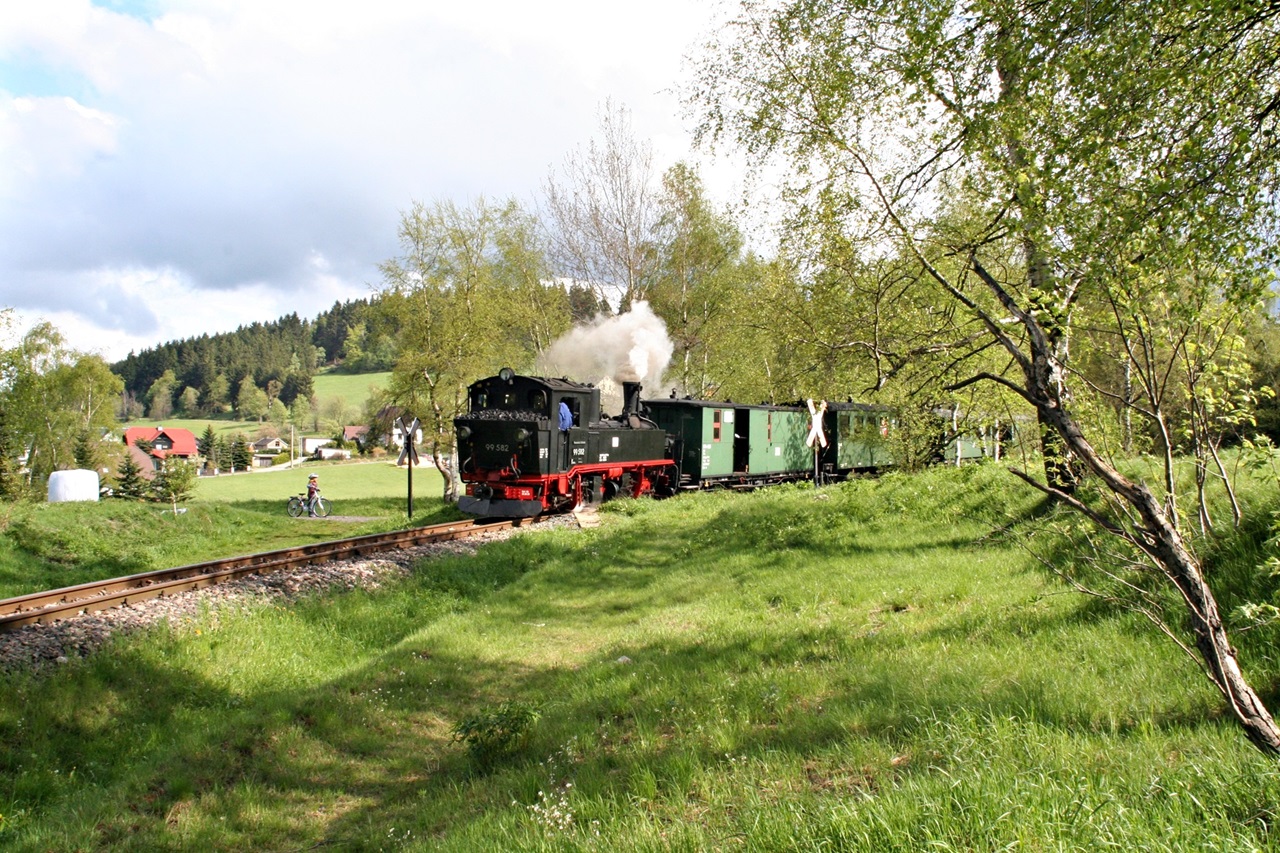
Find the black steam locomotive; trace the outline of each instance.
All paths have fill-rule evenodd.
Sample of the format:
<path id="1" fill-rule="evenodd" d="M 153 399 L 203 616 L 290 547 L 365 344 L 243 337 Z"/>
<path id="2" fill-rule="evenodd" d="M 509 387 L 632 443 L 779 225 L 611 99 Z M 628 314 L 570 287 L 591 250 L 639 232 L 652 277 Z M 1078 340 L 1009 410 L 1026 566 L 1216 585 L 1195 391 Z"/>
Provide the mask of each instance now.
<path id="1" fill-rule="evenodd" d="M 624 411 L 616 418 L 602 417 L 598 388 L 568 380 L 517 375 L 506 367 L 498 375 L 479 380 L 469 387 L 469 414 L 455 419 L 461 474 L 467 493 L 459 499 L 459 509 L 480 516 L 528 517 L 599 502 L 620 493 L 638 496 L 651 493 L 670 494 L 674 486 L 675 466 L 668 453 L 667 434 L 641 412 L 639 383 L 624 383 Z"/>

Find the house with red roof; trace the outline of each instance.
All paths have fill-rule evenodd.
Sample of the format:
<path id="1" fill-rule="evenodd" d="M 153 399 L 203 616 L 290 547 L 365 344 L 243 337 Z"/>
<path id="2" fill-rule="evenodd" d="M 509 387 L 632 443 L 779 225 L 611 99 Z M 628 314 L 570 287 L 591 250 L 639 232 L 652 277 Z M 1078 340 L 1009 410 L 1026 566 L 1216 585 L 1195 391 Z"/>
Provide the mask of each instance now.
<path id="1" fill-rule="evenodd" d="M 190 430 L 179 428 L 149 427 L 132 427 L 125 430 L 123 440 L 130 452 L 143 468 L 144 472 L 148 470 L 154 471 L 160 468 L 166 458 L 173 457 L 195 460 L 199 454 L 196 437 Z M 151 450 L 144 450 L 136 445 L 139 440 L 151 446 Z"/>

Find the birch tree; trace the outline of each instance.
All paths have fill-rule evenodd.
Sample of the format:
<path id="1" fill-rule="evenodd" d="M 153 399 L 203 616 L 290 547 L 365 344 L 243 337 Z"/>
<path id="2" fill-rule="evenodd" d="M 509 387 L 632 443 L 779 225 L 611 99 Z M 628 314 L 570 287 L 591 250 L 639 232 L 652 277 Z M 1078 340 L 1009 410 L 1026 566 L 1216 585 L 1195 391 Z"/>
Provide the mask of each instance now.
<path id="1" fill-rule="evenodd" d="M 466 207 L 449 202 L 416 205 L 402 216 L 400 230 L 401 255 L 381 265 L 384 282 L 382 308 L 399 314 L 402 324 L 400 346 L 386 398 L 421 419 L 426 446 L 444 478 L 445 499 L 456 498 L 453 419 L 466 410 L 466 387 L 478 378 L 496 373 L 502 366 L 521 368 L 532 363 L 534 354 L 561 333 L 569 322 L 567 293 L 550 285 L 534 220 L 514 202 L 497 204 L 481 199 Z"/>
<path id="2" fill-rule="evenodd" d="M 1017 473 L 1130 547 L 1183 603 L 1182 621 L 1159 623 L 1202 667 L 1253 744 L 1269 754 L 1280 754 L 1280 729 L 1240 669 L 1215 599 L 1165 486 L 1126 477 L 1102 451 L 1081 412 L 1090 388 L 1072 368 L 1073 320 L 1083 309 L 1176 295 L 1179 272 L 1197 265 L 1218 270 L 1220 302 L 1256 306 L 1264 295 L 1271 250 L 1260 238 L 1274 218 L 1280 90 L 1280 5 L 1256 2 L 1183 4 L 1002 0 L 779 0 L 746 0 L 728 35 L 709 47 L 690 96 L 702 111 L 702 138 L 741 145 L 756 162 L 780 162 L 791 177 L 785 195 L 799 211 L 835 198 L 851 234 L 901 243 L 945 301 L 935 308 L 956 311 L 1006 354 L 1011 370 L 999 374 L 978 363 L 951 390 L 993 381 L 1025 401 L 1042 425 L 1042 474 Z M 942 233 L 932 225 L 955 198 L 966 198 L 970 212 L 964 228 Z M 1082 476 L 1099 487 L 1076 490 Z"/>

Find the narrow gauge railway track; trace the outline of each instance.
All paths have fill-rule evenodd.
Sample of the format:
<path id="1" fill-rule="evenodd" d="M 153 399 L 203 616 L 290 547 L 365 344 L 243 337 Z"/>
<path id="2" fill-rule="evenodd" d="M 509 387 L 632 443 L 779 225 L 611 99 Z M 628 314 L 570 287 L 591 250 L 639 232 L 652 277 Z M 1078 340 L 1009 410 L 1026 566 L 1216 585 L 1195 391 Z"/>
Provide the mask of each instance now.
<path id="1" fill-rule="evenodd" d="M 24 626 L 51 622 L 226 582 L 249 575 L 267 573 L 305 565 L 362 557 L 379 552 L 469 537 L 518 525 L 520 520 L 504 519 L 499 521 L 474 519 L 385 533 L 373 534 L 153 571 L 0 600 L 0 631 L 10 631 Z"/>

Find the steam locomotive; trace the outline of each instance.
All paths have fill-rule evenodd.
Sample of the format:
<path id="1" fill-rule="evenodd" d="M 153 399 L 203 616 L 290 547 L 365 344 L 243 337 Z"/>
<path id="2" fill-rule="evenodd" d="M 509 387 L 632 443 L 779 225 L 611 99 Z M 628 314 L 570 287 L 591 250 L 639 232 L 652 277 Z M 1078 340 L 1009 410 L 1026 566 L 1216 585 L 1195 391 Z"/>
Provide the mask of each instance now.
<path id="1" fill-rule="evenodd" d="M 749 488 L 773 483 L 819 477 L 832 480 L 893 464 L 886 445 L 895 423 L 892 409 L 850 402 L 831 404 L 812 412 L 807 405 L 753 405 L 674 398 L 642 399 L 639 382 L 624 382 L 622 413 L 613 418 L 602 414 L 600 388 L 560 378 L 522 376 L 505 367 L 497 375 L 478 380 L 469 387 L 469 412 L 455 419 L 461 477 L 467 493 L 458 500 L 461 511 L 480 516 L 530 517 L 597 503 L 619 494 L 668 496 L 683 490 L 722 487 Z"/>

